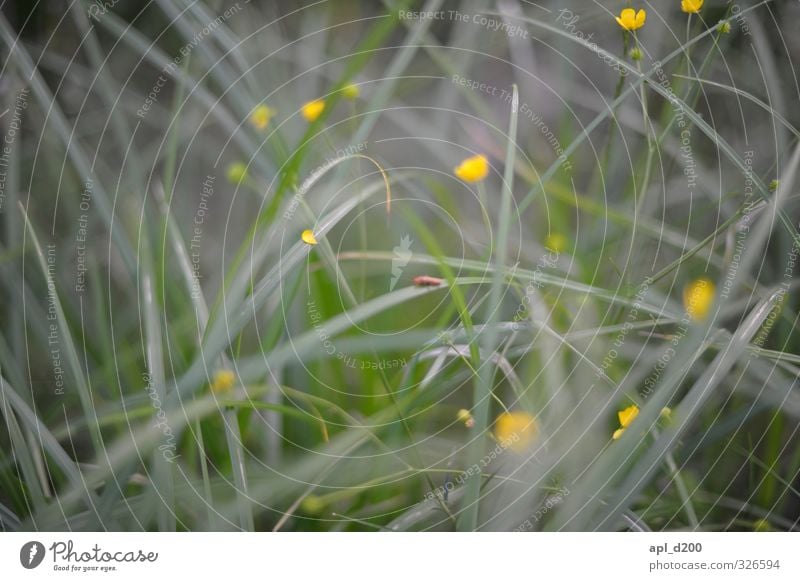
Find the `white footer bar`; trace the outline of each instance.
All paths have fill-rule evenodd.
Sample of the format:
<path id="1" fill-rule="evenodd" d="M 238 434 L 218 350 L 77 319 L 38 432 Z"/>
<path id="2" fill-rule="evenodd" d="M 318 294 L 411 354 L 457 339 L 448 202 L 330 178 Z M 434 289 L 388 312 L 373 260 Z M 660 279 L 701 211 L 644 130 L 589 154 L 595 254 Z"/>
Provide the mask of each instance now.
<path id="1" fill-rule="evenodd" d="M 98 578 L 120 580 L 164 579 L 171 574 L 203 574 L 202 578 L 235 581 L 257 577 L 261 579 L 314 579 L 325 581 L 464 579 L 493 579 L 499 574 L 516 578 L 573 578 L 577 575 L 603 574 L 603 578 L 630 579 L 800 579 L 800 537 L 792 533 L 489 533 L 467 534 L 443 533 L 118 533 L 0 533 L 0 567 L 4 579 Z"/>

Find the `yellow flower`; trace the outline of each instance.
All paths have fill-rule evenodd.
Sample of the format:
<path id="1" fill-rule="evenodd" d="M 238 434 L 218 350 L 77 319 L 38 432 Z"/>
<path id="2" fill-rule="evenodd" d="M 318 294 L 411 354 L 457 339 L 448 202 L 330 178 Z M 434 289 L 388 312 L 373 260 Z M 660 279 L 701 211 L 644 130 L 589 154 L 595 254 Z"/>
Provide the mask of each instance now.
<path id="1" fill-rule="evenodd" d="M 465 427 L 470 428 L 474 427 L 475 421 L 472 415 L 469 410 L 461 408 L 463 409 L 458 410 L 457 414 L 457 418 L 460 422 L 464 423 Z"/>
<path id="2" fill-rule="evenodd" d="M 352 100 L 358 98 L 360 91 L 358 86 L 353 83 L 346 85 L 341 89 L 342 95 L 344 98 Z"/>
<path id="3" fill-rule="evenodd" d="M 637 416 L 639 412 L 639 407 L 634 404 L 618 412 L 618 417 L 620 424 L 620 428 L 613 433 L 612 437 L 615 441 L 620 438 L 626 429 Z"/>
<path id="4" fill-rule="evenodd" d="M 232 184 L 236 185 L 240 184 L 246 180 L 248 171 L 247 167 L 244 163 L 238 162 L 232 164 L 228 166 L 227 171 L 227 178 Z"/>
<path id="5" fill-rule="evenodd" d="M 639 410 L 638 406 L 635 404 L 633 404 L 618 412 L 618 417 L 621 427 L 624 428 L 628 427 L 633 420 L 638 416 Z"/>
<path id="6" fill-rule="evenodd" d="M 715 284 L 709 279 L 704 277 L 693 281 L 686 285 L 683 292 L 683 297 L 684 307 L 686 311 L 692 319 L 697 321 L 704 320 L 708 315 L 714 302 L 715 292 Z"/>
<path id="7" fill-rule="evenodd" d="M 562 253 L 567 247 L 568 243 L 567 239 L 564 235 L 557 233 L 550 233 L 545 239 L 544 244 L 546 248 L 551 250 L 558 254 Z"/>
<path id="8" fill-rule="evenodd" d="M 325 108 L 325 104 L 324 100 L 318 99 L 305 103 L 300 110 L 304 118 L 309 122 L 313 122 L 319 118 Z"/>
<path id="9" fill-rule="evenodd" d="M 317 245 L 318 243 L 316 239 L 312 230 L 310 229 L 306 229 L 301 233 L 301 238 L 303 242 L 309 245 Z"/>
<path id="10" fill-rule="evenodd" d="M 251 114 L 249 119 L 251 124 L 258 130 L 264 130 L 268 125 L 271 119 L 277 112 L 265 104 L 257 106 Z"/>
<path id="11" fill-rule="evenodd" d="M 505 445 L 517 452 L 522 452 L 529 448 L 536 438 L 538 434 L 538 424 L 535 418 L 526 412 L 522 411 L 514 411 L 512 412 L 505 412 L 500 415 L 495 422 L 494 433 L 496 438 L 500 443 Z"/>
<path id="12" fill-rule="evenodd" d="M 660 412 L 659 417 L 667 422 L 671 420 L 672 411 L 670 407 L 663 407 L 661 411 Z"/>
<path id="13" fill-rule="evenodd" d="M 642 27 L 645 23 L 646 17 L 646 13 L 644 9 L 639 9 L 638 12 L 631 8 L 624 8 L 621 12 L 619 17 L 615 17 L 619 25 L 624 29 L 630 31 L 634 31 Z"/>
<path id="14" fill-rule="evenodd" d="M 455 176 L 464 181 L 471 183 L 482 181 L 488 175 L 489 169 L 489 164 L 487 158 L 482 155 L 476 155 L 463 160 L 454 170 Z"/>
<path id="15" fill-rule="evenodd" d="M 233 371 L 224 369 L 215 372 L 211 387 L 215 393 L 224 393 L 230 391 L 234 385 L 236 377 Z"/>
<path id="16" fill-rule="evenodd" d="M 681 0 L 681 10 L 686 13 L 698 13 L 703 6 L 704 0 Z"/>

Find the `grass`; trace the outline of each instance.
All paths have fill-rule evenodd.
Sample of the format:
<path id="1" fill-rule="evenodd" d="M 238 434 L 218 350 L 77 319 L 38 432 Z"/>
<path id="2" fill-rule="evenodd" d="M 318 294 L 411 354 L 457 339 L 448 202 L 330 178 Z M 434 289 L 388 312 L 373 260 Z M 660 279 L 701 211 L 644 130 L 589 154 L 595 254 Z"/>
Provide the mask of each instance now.
<path id="1" fill-rule="evenodd" d="M 84 2 L 52 9 L 55 21 L 0 15 L 4 83 L 1 125 L 10 142 L 3 159 L 0 325 L 0 518 L 2 530 L 547 530 L 795 530 L 800 519 L 798 393 L 796 174 L 800 151 L 792 85 L 794 49 L 776 38 L 790 8 L 766 0 L 738 11 L 711 0 L 691 19 L 675 5 L 651 10 L 635 41 L 612 18 L 623 2 L 558 8 L 517 7 L 504 13 L 436 0 L 297 5 L 160 0 L 141 10 L 117 8 L 92 19 Z M 519 27 L 515 37 L 472 21 L 404 18 L 401 11 L 457 10 Z M 695 316 L 682 288 L 702 275 L 715 282 L 707 317 Z M 452 170 L 464 157 L 486 155 L 488 176 L 459 180 Z M 249 114 L 264 102 L 277 112 L 264 130 L 252 125 Z M 316 119 L 304 120 L 301 105 L 322 98 L 327 106 Z M 247 167 L 244 179 L 231 181 L 226 169 L 234 162 Z M 634 404 L 639 413 L 622 427 L 617 412 Z M 235 373 L 232 387 L 217 383 L 221 369 Z M 440 278 L 441 284 L 417 286 L 420 275 Z M 300 240 L 305 229 L 313 230 L 316 246 Z"/>

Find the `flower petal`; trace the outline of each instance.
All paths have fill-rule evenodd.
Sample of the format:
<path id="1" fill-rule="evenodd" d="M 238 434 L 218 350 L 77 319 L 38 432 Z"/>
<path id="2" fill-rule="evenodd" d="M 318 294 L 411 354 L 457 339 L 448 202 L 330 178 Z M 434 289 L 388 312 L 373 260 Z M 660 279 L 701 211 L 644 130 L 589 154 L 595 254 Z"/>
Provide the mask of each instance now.
<path id="1" fill-rule="evenodd" d="M 634 404 L 618 412 L 618 416 L 621 427 L 624 428 L 628 427 L 638 414 L 639 413 L 639 409 L 637 405 Z"/>

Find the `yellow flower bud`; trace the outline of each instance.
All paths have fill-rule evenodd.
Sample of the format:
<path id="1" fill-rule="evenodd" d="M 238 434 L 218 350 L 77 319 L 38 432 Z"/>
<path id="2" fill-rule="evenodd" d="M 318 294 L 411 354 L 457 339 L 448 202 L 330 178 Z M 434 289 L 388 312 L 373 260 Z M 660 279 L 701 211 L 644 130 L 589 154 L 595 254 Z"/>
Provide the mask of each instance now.
<path id="1" fill-rule="evenodd" d="M 301 109 L 301 113 L 308 122 L 313 122 L 319 118 L 325 108 L 325 100 L 317 99 L 304 104 Z"/>
<path id="2" fill-rule="evenodd" d="M 268 125 L 271 119 L 274 115 L 275 111 L 266 105 L 262 104 L 255 108 L 250 117 L 250 122 L 257 130 L 264 130 Z"/>
<path id="3" fill-rule="evenodd" d="M 247 167 L 244 163 L 238 162 L 228 165 L 227 172 L 227 177 L 228 181 L 235 185 L 239 185 L 246 180 L 248 172 Z"/>
<path id="4" fill-rule="evenodd" d="M 302 500 L 300 507 L 303 511 L 309 514 L 315 515 L 321 513 L 327 506 L 326 502 L 321 497 L 311 494 Z"/>
<path id="5" fill-rule="evenodd" d="M 317 245 L 318 243 L 316 239 L 312 230 L 310 229 L 306 229 L 301 233 L 301 238 L 303 242 L 309 245 Z"/>
<path id="6" fill-rule="evenodd" d="M 714 302 L 715 294 L 715 284 L 709 279 L 704 277 L 693 281 L 686 285 L 683 292 L 683 297 L 684 307 L 686 311 L 693 320 L 698 321 L 704 320 L 709 314 Z"/>
<path id="7" fill-rule="evenodd" d="M 770 522 L 765 519 L 758 519 L 753 524 L 753 528 L 754 532 L 769 532 L 771 529 Z"/>
<path id="8" fill-rule="evenodd" d="M 226 369 L 222 369 L 215 372 L 211 386 L 212 390 L 216 393 L 226 393 L 232 389 L 235 383 L 236 377 L 233 371 Z"/>
<path id="9" fill-rule="evenodd" d="M 544 244 L 546 248 L 555 252 L 559 254 L 563 252 L 567 249 L 568 244 L 568 240 L 564 235 L 557 233 L 550 233 L 545 239 Z"/>
<path id="10" fill-rule="evenodd" d="M 461 408 L 463 409 L 458 410 L 457 414 L 457 418 L 460 422 L 464 423 L 465 427 L 470 428 L 474 427 L 475 421 L 472 415 L 469 410 Z"/>
<path id="11" fill-rule="evenodd" d="M 347 99 L 353 100 L 359 97 L 360 91 L 358 86 L 352 83 L 344 86 L 341 90 L 342 96 Z"/>

